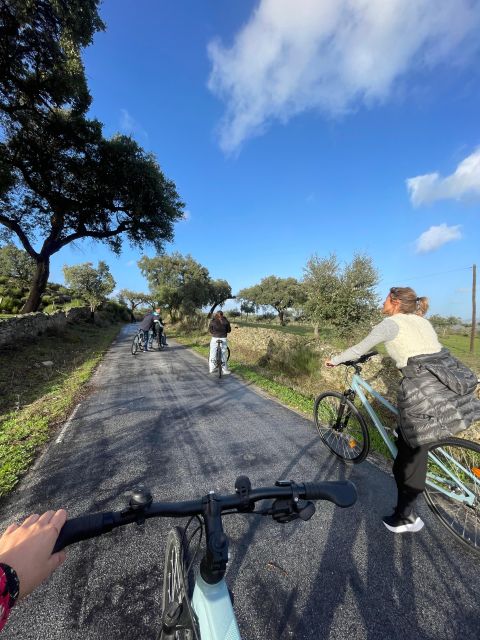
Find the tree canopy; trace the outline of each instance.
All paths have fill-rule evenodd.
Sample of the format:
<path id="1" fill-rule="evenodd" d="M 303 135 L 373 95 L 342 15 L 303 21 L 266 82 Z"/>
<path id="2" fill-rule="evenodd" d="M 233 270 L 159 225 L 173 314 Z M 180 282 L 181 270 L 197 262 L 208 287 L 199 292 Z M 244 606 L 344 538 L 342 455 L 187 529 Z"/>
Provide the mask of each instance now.
<path id="1" fill-rule="evenodd" d="M 211 307 L 207 317 L 211 318 L 217 306 L 222 306 L 226 300 L 236 298 L 232 294 L 231 287 L 227 281 L 223 279 L 219 279 L 210 281 L 210 290 L 208 303 Z"/>
<path id="2" fill-rule="evenodd" d="M 378 297 L 374 289 L 378 283 L 378 273 L 374 266 L 370 257 L 358 254 L 353 257 L 352 262 L 341 267 L 335 254 L 331 254 L 328 258 L 320 258 L 315 255 L 309 259 L 304 270 L 303 286 L 306 298 L 303 307 L 306 316 L 311 320 L 315 327 L 326 324 L 334 327 L 341 333 L 347 333 L 357 327 L 365 327 L 378 313 Z"/>
<path id="3" fill-rule="evenodd" d="M 81 48 L 89 44 L 95 31 L 103 27 L 97 13 L 98 2 L 91 0 L 74 0 L 68 3 L 59 0 L 21 1 L 2 5 L 2 33 L 7 44 L 18 53 L 14 60 L 2 43 L 0 50 L 0 68 L 6 72 L 0 76 L 1 141 L 0 146 L 0 223 L 10 234 L 15 235 L 37 265 L 24 311 L 36 310 L 48 280 L 50 257 L 71 242 L 85 238 L 106 243 L 117 253 L 121 250 L 123 236 L 136 247 L 151 244 L 160 252 L 164 243 L 172 239 L 174 222 L 183 216 L 183 204 L 172 181 L 166 178 L 154 156 L 147 153 L 130 137 L 117 135 L 110 139 L 104 139 L 101 123 L 86 116 L 90 100 L 80 55 Z"/>
<path id="4" fill-rule="evenodd" d="M 286 310 L 302 303 L 304 299 L 304 295 L 300 283 L 294 278 L 280 278 L 273 275 L 261 280 L 259 284 L 243 289 L 238 293 L 237 297 L 242 299 L 255 305 L 267 306 L 271 306 L 277 311 L 280 323 L 284 325 L 284 315 Z"/>
<path id="5" fill-rule="evenodd" d="M 19 282 L 22 285 L 28 285 L 31 281 L 35 268 L 35 262 L 27 252 L 18 248 L 13 244 L 7 244 L 4 246 L 0 247 L 0 275 Z"/>
<path id="6" fill-rule="evenodd" d="M 144 255 L 138 264 L 143 274 L 147 279 L 152 295 L 157 301 L 159 305 L 167 308 L 173 321 L 180 316 L 192 315 L 195 310 L 208 304 L 211 292 L 211 283 L 208 270 L 189 255 L 184 256 L 177 251 L 170 255 L 162 255 L 150 258 Z"/>
<path id="7" fill-rule="evenodd" d="M 115 285 L 115 281 L 109 270 L 108 264 L 100 260 L 97 268 L 90 262 L 72 266 L 64 266 L 63 271 L 66 283 L 77 295 L 85 300 L 90 306 L 92 316 L 96 309 L 114 289 Z"/>
<path id="8" fill-rule="evenodd" d="M 119 295 L 119 300 L 125 303 L 129 307 L 130 315 L 133 322 L 135 320 L 133 312 L 136 308 L 142 304 L 149 303 L 152 301 L 151 295 L 146 293 L 140 292 L 136 292 L 125 288 L 120 290 Z"/>

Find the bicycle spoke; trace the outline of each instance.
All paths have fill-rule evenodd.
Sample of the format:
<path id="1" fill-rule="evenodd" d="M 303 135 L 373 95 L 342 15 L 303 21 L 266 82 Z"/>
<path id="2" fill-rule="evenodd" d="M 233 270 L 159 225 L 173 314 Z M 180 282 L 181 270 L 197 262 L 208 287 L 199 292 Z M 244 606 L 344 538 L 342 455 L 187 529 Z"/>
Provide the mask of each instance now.
<path id="1" fill-rule="evenodd" d="M 480 552 L 480 480 L 476 472 L 480 464 L 480 447 L 472 443 L 458 439 L 453 439 L 432 447 L 429 454 L 427 484 L 425 495 L 427 502 L 442 523 L 471 548 Z"/>

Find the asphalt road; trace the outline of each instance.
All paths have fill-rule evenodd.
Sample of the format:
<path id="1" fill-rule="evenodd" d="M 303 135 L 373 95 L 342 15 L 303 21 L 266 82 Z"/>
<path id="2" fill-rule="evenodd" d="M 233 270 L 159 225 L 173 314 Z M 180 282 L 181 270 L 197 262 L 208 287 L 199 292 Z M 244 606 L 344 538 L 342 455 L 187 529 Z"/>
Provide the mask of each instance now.
<path id="1" fill-rule="evenodd" d="M 232 555 L 226 579 L 235 596 L 235 608 L 243 640 L 278 639 L 380 639 L 471 640 L 480 638 L 479 560 L 456 543 L 430 513 L 423 500 L 418 509 L 427 526 L 419 533 L 394 536 L 383 527 L 379 518 L 392 510 L 395 495 L 393 478 L 371 462 L 348 468 L 328 454 L 316 435 L 312 423 L 262 395 L 233 375 L 220 380 L 207 374 L 206 361 L 173 341 L 167 350 L 130 356 L 129 345 L 134 328 L 130 325 L 118 337 L 92 380 L 91 392 L 2 509 L 1 526 L 34 511 L 65 506 L 72 517 L 88 511 L 121 509 L 127 504 L 129 490 L 141 481 L 149 486 L 156 500 L 180 500 L 200 497 L 212 489 L 229 494 L 238 475 L 248 474 L 253 486 L 270 485 L 279 477 L 302 481 L 350 478 L 357 484 L 359 499 L 354 508 L 342 509 L 320 502 L 311 521 L 280 525 L 267 518 L 231 515 L 224 521 Z M 43 640 L 156 639 L 161 609 L 164 540 L 173 520 L 156 519 L 141 527 L 134 525 L 69 548 L 67 561 L 51 580 L 14 609 L 2 637 Z"/>

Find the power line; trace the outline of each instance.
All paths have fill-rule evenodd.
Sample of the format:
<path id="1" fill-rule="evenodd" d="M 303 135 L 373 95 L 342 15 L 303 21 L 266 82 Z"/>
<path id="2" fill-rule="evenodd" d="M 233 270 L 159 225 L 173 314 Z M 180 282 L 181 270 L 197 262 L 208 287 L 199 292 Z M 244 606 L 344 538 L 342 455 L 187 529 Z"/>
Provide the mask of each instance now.
<path id="1" fill-rule="evenodd" d="M 467 267 L 464 267 L 436 273 L 420 276 L 405 276 L 407 277 L 402 276 L 402 280 L 408 281 L 433 277 L 459 271 L 470 270 L 472 269 L 472 265 Z M 378 282 L 382 282 L 386 280 L 386 278 L 383 278 Z M 389 282 L 393 279 L 389 278 Z"/>

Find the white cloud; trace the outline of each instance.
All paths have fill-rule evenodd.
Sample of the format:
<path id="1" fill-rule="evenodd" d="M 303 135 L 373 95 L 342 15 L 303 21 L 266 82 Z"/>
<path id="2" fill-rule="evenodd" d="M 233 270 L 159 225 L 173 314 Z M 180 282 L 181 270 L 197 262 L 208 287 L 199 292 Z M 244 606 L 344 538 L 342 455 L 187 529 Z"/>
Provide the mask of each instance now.
<path id="1" fill-rule="evenodd" d="M 454 173 L 442 179 L 438 173 L 427 174 L 407 179 L 406 183 L 410 196 L 411 201 L 414 206 L 431 203 L 437 200 L 448 199 L 454 199 L 459 200 L 468 197 L 480 198 L 480 148 L 464 159 L 457 167 Z"/>
<path id="2" fill-rule="evenodd" d="M 209 43 L 208 50 L 212 68 L 208 83 L 209 89 L 226 102 L 226 112 L 219 130 L 221 148 L 226 152 L 236 151 L 247 138 L 261 134 L 274 119 L 285 122 L 295 115 L 312 108 L 333 116 L 341 115 L 361 104 L 369 105 L 386 100 L 392 91 L 394 83 L 408 71 L 467 58 L 478 44 L 474 37 L 480 22 L 480 0 L 261 0 L 247 23 L 237 34 L 231 48 L 216 40 Z"/>
<path id="3" fill-rule="evenodd" d="M 148 138 L 148 134 L 144 128 L 140 125 L 126 109 L 122 108 L 119 126 L 122 133 L 133 136 L 138 135 L 147 140 Z"/>
<path id="4" fill-rule="evenodd" d="M 446 223 L 436 226 L 432 226 L 426 231 L 420 235 L 416 242 L 416 253 L 427 253 L 435 250 L 447 243 L 452 241 L 461 239 L 460 225 L 452 226 L 450 227 Z"/>

